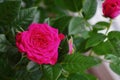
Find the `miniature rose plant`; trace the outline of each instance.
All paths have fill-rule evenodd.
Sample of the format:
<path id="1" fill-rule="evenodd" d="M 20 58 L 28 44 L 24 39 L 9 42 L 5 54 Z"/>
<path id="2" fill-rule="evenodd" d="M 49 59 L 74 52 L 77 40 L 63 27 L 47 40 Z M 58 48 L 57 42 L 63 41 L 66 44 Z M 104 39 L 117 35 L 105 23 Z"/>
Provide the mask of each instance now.
<path id="1" fill-rule="evenodd" d="M 101 5 L 102 7 L 101 11 L 103 12 L 103 17 L 108 19 L 108 22 L 102 21 L 97 22 L 94 24 L 92 24 L 88 21 L 93 18 L 96 12 L 98 3 L 97 0 L 70 0 L 72 1 L 66 0 L 10 0 L 2 0 L 0 3 L 0 80 L 72 80 L 76 79 L 77 80 L 96 80 L 100 77 L 94 75 L 87 70 L 93 67 L 98 66 L 104 61 L 109 63 L 111 70 L 120 75 L 119 65 L 120 63 L 120 30 L 114 31 L 109 31 L 112 24 L 112 20 L 119 16 L 120 12 L 120 0 L 103 0 Z M 105 31 L 105 33 L 100 33 L 101 29 Z M 100 56 L 104 56 L 104 58 L 100 58 Z"/>

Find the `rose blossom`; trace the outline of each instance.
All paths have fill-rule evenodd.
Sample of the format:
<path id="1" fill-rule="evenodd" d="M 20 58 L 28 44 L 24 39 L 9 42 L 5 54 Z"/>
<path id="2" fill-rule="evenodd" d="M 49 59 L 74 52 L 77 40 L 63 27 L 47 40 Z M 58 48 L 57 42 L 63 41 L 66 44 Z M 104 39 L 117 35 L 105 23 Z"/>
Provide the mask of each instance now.
<path id="1" fill-rule="evenodd" d="M 105 0 L 102 6 L 103 8 L 103 13 L 105 17 L 115 18 L 116 17 L 120 14 L 120 0 Z"/>
<path id="2" fill-rule="evenodd" d="M 64 40 L 64 35 L 62 34 L 58 34 L 58 30 L 52 27 L 47 24 L 43 24 L 33 23 L 28 27 L 30 28 L 26 31 L 21 32 L 16 35 L 16 45 L 18 48 L 20 52 L 24 52 L 26 54 L 27 58 L 39 64 L 49 64 L 54 65 L 56 63 L 58 56 L 58 48 L 60 43 L 63 38 Z"/>

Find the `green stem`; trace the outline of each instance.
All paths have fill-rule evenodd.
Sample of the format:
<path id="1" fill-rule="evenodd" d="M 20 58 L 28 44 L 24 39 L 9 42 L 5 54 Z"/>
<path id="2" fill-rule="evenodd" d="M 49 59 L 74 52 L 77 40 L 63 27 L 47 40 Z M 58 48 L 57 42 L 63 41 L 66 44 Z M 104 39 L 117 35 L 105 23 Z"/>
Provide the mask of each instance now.
<path id="1" fill-rule="evenodd" d="M 79 12 L 78 10 L 78 15 L 79 17 L 83 17 L 82 12 L 81 14 L 81 9 Z"/>
<path id="2" fill-rule="evenodd" d="M 110 24 L 107 28 L 106 32 L 105 33 L 106 36 L 108 32 L 112 23 L 112 19 L 110 19 Z"/>
<path id="3" fill-rule="evenodd" d="M 90 27 L 91 25 L 86 19 L 87 25 L 90 31 L 92 31 L 92 27 Z"/>
<path id="4" fill-rule="evenodd" d="M 106 60 L 100 57 L 100 56 L 96 54 L 91 50 L 89 56 L 91 56 L 101 60 L 101 61 L 105 61 Z"/>
<path id="5" fill-rule="evenodd" d="M 90 51 L 88 55 L 91 56 L 92 56 L 93 51 L 90 49 Z"/>
<path id="6" fill-rule="evenodd" d="M 62 73 L 64 77 L 68 77 L 69 75 L 69 74 L 66 70 L 62 69 Z"/>
<path id="7" fill-rule="evenodd" d="M 93 29 L 90 27 L 91 25 L 84 17 L 82 13 L 81 14 L 81 9 L 78 13 L 78 16 L 83 18 L 85 20 L 86 24 L 90 31 Z"/>

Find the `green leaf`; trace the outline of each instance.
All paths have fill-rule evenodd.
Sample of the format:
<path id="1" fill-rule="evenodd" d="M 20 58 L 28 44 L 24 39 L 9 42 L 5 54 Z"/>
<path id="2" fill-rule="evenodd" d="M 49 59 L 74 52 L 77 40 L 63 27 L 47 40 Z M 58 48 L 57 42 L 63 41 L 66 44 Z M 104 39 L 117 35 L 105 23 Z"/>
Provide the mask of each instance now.
<path id="1" fill-rule="evenodd" d="M 120 32 L 116 31 L 111 31 L 108 35 L 108 40 L 110 45 L 111 51 L 111 53 L 115 55 L 120 57 L 120 47 L 119 49 L 120 45 Z"/>
<path id="2" fill-rule="evenodd" d="M 3 59 L 0 55 L 0 79 L 3 80 L 14 80 L 14 76 L 15 72 L 14 71 L 10 65 L 5 58 Z"/>
<path id="3" fill-rule="evenodd" d="M 32 70 L 28 70 L 28 69 L 27 65 L 28 61 L 26 58 L 22 58 L 22 60 L 17 64 L 15 68 L 16 72 L 15 79 L 18 80 L 40 80 L 42 75 L 42 73 L 40 69 L 39 68 L 41 67 L 37 66 L 33 69 Z"/>
<path id="4" fill-rule="evenodd" d="M 120 47 L 119 49 L 120 45 L 120 35 L 119 37 L 120 33 L 120 32 L 116 31 L 111 31 L 108 35 L 108 37 L 106 41 L 101 43 L 93 48 L 93 50 L 95 53 L 104 55 L 105 54 L 113 54 L 120 57 Z"/>
<path id="5" fill-rule="evenodd" d="M 120 75 L 120 62 L 119 64 L 117 63 L 112 63 L 111 62 L 110 67 L 113 71 L 119 75 Z M 120 61 L 120 60 L 119 59 L 119 61 Z"/>
<path id="6" fill-rule="evenodd" d="M 6 52 L 9 48 L 10 45 L 6 38 L 4 34 L 0 34 L 0 52 Z"/>
<path id="7" fill-rule="evenodd" d="M 39 7 L 38 6 L 38 10 L 40 13 L 40 17 L 39 22 L 42 23 L 43 23 L 45 18 L 47 17 L 47 12 L 43 9 L 45 8 Z"/>
<path id="8" fill-rule="evenodd" d="M 80 11 L 80 10 L 82 7 L 82 1 L 84 0 L 70 0 L 72 1 L 66 0 L 55 0 L 56 5 L 58 5 L 63 8 L 68 9 L 75 12 Z"/>
<path id="9" fill-rule="evenodd" d="M 97 46 L 99 44 L 103 41 L 105 40 L 106 36 L 103 34 L 97 33 L 99 34 L 95 33 L 97 34 L 92 34 L 90 38 L 88 40 L 86 44 L 86 48 Z"/>
<path id="10" fill-rule="evenodd" d="M 107 22 L 100 22 L 96 23 L 93 27 L 93 29 L 98 30 L 103 30 L 109 27 L 110 24 Z"/>
<path id="11" fill-rule="evenodd" d="M 21 0 L 10 0 L 12 1 L 8 0 L 4 0 L 3 2 L 0 2 L 0 24 L 3 25 L 8 25 L 12 23 L 10 22 L 13 22 L 15 18 L 18 14 L 19 10 L 20 10 Z"/>
<path id="12" fill-rule="evenodd" d="M 55 0 L 51 0 L 47 1 L 49 0 L 44 0 L 44 4 L 48 7 L 47 8 L 51 7 L 52 8 L 55 6 L 54 1 Z"/>
<path id="13" fill-rule="evenodd" d="M 9 61 L 7 62 L 10 63 L 10 66 L 13 66 L 20 60 L 21 56 L 19 52 L 18 54 L 18 51 L 16 47 L 12 46 L 6 38 L 4 34 L 0 34 L 0 54 L 2 57 L 3 58 L 4 58 Z"/>
<path id="14" fill-rule="evenodd" d="M 67 7 L 67 6 L 63 0 L 55 0 L 55 4 L 61 7 L 62 8 L 66 9 Z"/>
<path id="15" fill-rule="evenodd" d="M 96 46 L 91 49 L 97 54 L 102 55 L 111 54 L 112 50 L 111 46 L 110 48 L 111 44 L 108 42 L 110 41 L 104 41 L 106 42 L 102 42 Z"/>
<path id="16" fill-rule="evenodd" d="M 82 32 L 86 31 L 85 24 L 85 22 L 83 18 L 79 17 L 74 17 L 70 20 L 69 29 L 69 34 L 73 34 L 84 33 Z"/>
<path id="17" fill-rule="evenodd" d="M 120 39 L 120 35 L 119 37 L 120 33 L 119 31 L 111 31 L 110 33 L 109 31 L 108 38 L 109 40 L 116 39 Z"/>
<path id="18" fill-rule="evenodd" d="M 62 72 L 62 70 L 60 69 L 62 69 L 60 65 L 58 64 L 57 64 L 53 66 L 49 65 L 44 65 L 43 67 L 43 71 L 45 79 L 46 80 L 57 80 L 61 74 Z"/>
<path id="19" fill-rule="evenodd" d="M 42 74 L 39 70 L 39 69 L 35 71 L 31 72 L 30 72 L 25 69 L 20 69 L 22 70 L 18 70 L 16 73 L 16 79 L 19 80 L 40 80 Z"/>
<path id="20" fill-rule="evenodd" d="M 46 16 L 46 17 L 50 16 L 48 17 L 54 17 L 63 15 L 67 15 L 65 14 L 68 13 L 66 10 L 62 9 L 57 5 L 55 4 L 55 0 L 51 0 L 47 1 L 49 0 L 45 0 L 43 1 L 46 7 L 46 11 L 48 12 L 48 16 Z M 52 15 L 51 16 L 51 14 L 52 14 Z M 41 15 L 41 17 L 42 17 L 42 16 Z"/>
<path id="21" fill-rule="evenodd" d="M 110 61 L 112 61 L 110 63 L 110 67 L 113 71 L 119 75 L 120 75 L 120 57 L 118 57 L 114 55 L 110 54 L 111 55 L 107 55 L 105 58 Z"/>
<path id="22" fill-rule="evenodd" d="M 15 18 L 14 27 L 20 27 L 18 28 L 23 27 L 21 28 L 25 29 L 29 26 L 27 25 L 30 25 L 30 22 L 31 24 L 34 18 L 36 13 L 37 7 L 31 7 L 33 8 L 29 8 L 21 10 L 20 11 L 16 19 Z"/>
<path id="23" fill-rule="evenodd" d="M 28 8 L 32 6 L 33 6 L 33 5 L 36 0 L 21 0 L 25 3 L 25 7 Z"/>
<path id="24" fill-rule="evenodd" d="M 83 53 L 87 51 L 85 48 L 86 42 L 87 41 L 83 38 L 78 36 L 77 37 L 73 37 L 73 42 L 75 46 L 75 50 L 76 52 L 80 52 Z"/>
<path id="25" fill-rule="evenodd" d="M 88 80 L 86 77 L 78 73 L 74 73 L 70 74 L 67 80 Z"/>
<path id="26" fill-rule="evenodd" d="M 97 77 L 93 76 L 95 75 L 89 74 L 84 74 L 87 78 L 89 80 L 97 80 Z"/>
<path id="27" fill-rule="evenodd" d="M 98 65 L 98 63 L 94 57 L 86 56 L 82 55 L 78 53 L 75 53 L 71 55 L 66 55 L 66 57 L 65 58 L 61 64 L 63 68 L 64 69 L 70 73 L 74 73 L 79 72 L 83 73 L 89 68 L 96 65 L 97 63 Z"/>
<path id="28" fill-rule="evenodd" d="M 94 16 L 95 12 L 96 14 L 97 4 L 97 0 L 84 0 L 83 5 L 83 9 L 82 9 L 84 17 L 86 18 L 84 19 L 88 19 L 87 20 Z"/>
<path id="29" fill-rule="evenodd" d="M 67 35 L 68 33 L 68 28 L 69 22 L 71 19 L 71 17 L 69 16 L 63 16 L 61 17 L 56 19 L 51 22 L 53 22 L 52 26 L 56 28 L 58 28 L 59 32 Z"/>
<path id="30" fill-rule="evenodd" d="M 60 80 L 67 80 L 67 77 L 66 77 L 62 75 L 57 79 Z"/>
<path id="31" fill-rule="evenodd" d="M 118 57 L 112 54 L 107 54 L 105 57 L 106 60 L 111 60 L 112 62 L 116 62 L 118 59 Z"/>
<path id="32" fill-rule="evenodd" d="M 21 53 L 19 53 L 16 47 L 10 46 L 10 47 L 5 54 L 4 54 L 6 59 L 7 59 L 11 66 L 15 66 L 21 58 Z"/>
<path id="33" fill-rule="evenodd" d="M 32 6 L 38 6 L 41 1 L 42 0 L 22 0 L 25 4 L 25 8 L 28 8 Z"/>
<path id="34" fill-rule="evenodd" d="M 27 66 L 27 70 L 31 72 L 37 70 L 39 70 L 39 65 L 35 63 L 32 61 L 30 61 Z"/>

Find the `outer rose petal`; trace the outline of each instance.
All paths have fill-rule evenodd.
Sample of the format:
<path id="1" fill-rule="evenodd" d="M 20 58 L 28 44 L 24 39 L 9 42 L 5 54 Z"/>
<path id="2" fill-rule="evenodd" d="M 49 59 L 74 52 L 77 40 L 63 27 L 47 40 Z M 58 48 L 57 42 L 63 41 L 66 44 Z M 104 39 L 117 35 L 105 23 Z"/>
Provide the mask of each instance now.
<path id="1" fill-rule="evenodd" d="M 53 56 L 50 61 L 50 64 L 54 65 L 57 61 L 58 55 L 58 51 L 56 51 L 56 52 Z"/>
<path id="2" fill-rule="evenodd" d="M 65 37 L 65 35 L 61 33 L 59 35 L 60 40 L 63 40 Z"/>
<path id="3" fill-rule="evenodd" d="M 25 52 L 25 49 L 23 44 L 21 44 L 22 42 L 22 33 L 18 33 L 16 36 L 16 45 L 18 48 L 20 52 Z"/>
<path id="4" fill-rule="evenodd" d="M 64 35 L 62 34 L 58 34 L 58 29 L 56 29 L 52 27 L 47 24 L 43 24 L 33 23 L 29 26 L 28 30 L 23 32 L 16 36 L 16 44 L 18 48 L 19 50 L 20 48 L 20 52 L 25 52 L 27 56 L 27 58 L 39 64 L 49 64 L 53 65 L 57 62 L 58 54 L 58 48 L 62 39 L 64 39 Z"/>

